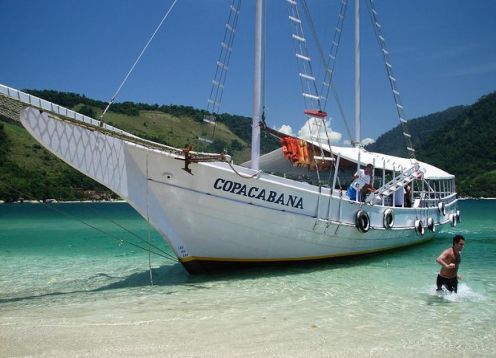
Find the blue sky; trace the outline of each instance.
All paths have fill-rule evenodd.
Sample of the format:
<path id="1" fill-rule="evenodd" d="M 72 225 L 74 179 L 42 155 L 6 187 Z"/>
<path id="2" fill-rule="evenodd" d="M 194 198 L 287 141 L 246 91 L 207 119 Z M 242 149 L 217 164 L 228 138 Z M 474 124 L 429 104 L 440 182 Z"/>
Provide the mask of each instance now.
<path id="1" fill-rule="evenodd" d="M 50 89 L 80 93 L 92 98 L 106 101 L 112 96 L 173 0 L 87 0 L 83 1 L 69 0 L 0 0 L 2 32 L 0 39 L 0 83 L 19 89 Z M 488 0 L 376 0 L 376 5 L 400 91 L 407 118 L 415 118 L 461 104 L 471 104 L 483 95 L 496 90 L 496 1 Z M 191 105 L 197 108 L 206 108 L 230 0 L 178 0 L 177 4 L 118 96 L 117 101 Z M 266 92 L 268 125 L 275 127 L 289 124 L 295 133 L 304 125 L 303 105 L 285 0 L 268 0 L 268 40 Z M 362 138 L 376 138 L 399 123 L 377 43 L 373 37 L 369 17 L 364 13 L 362 17 Z M 237 33 L 220 112 L 251 116 L 253 29 L 254 0 L 243 0 Z M 336 67 L 335 84 L 350 126 L 353 121 L 353 0 L 349 5 Z M 308 0 L 324 51 L 328 51 L 337 19 L 340 0 Z M 342 141 L 348 138 L 333 100 L 328 104 L 332 130 L 343 134 Z M 314 67 L 319 68 L 320 64 L 315 60 Z M 310 38 L 308 27 L 305 34 Z"/>

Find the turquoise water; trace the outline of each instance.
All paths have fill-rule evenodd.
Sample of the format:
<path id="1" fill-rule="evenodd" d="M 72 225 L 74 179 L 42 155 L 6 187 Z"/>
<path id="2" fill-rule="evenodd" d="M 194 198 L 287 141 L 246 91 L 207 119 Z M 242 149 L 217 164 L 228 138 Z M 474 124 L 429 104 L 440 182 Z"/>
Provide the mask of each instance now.
<path id="1" fill-rule="evenodd" d="M 18 204 L 0 205 L 0 356 L 157 356 L 226 356 L 281 356 L 306 357 L 351 356 L 396 357 L 400 356 L 459 357 L 495 356 L 496 352 L 496 236 L 495 224 L 496 201 L 461 201 L 462 223 L 448 233 L 426 244 L 402 250 L 360 258 L 300 266 L 255 269 L 209 276 L 189 276 L 177 262 L 151 255 L 154 286 L 150 285 L 149 254 L 127 242 L 146 247 L 149 235 L 152 243 L 164 251 L 171 252 L 156 232 L 125 203 L 88 203 L 43 205 L 37 204 Z M 441 251 L 451 245 L 452 236 L 459 233 L 467 237 L 460 272 L 463 277 L 458 295 L 436 296 L 434 284 L 438 268 L 435 259 Z"/>

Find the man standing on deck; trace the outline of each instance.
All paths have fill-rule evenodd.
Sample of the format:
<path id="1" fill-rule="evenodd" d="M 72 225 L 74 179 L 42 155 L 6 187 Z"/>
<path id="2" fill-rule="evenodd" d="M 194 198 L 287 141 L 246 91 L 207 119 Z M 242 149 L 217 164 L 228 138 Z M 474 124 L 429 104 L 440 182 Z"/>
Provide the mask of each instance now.
<path id="1" fill-rule="evenodd" d="M 457 275 L 459 266 L 461 261 L 461 252 L 463 249 L 465 241 L 464 237 L 460 235 L 456 235 L 453 239 L 453 246 L 443 251 L 439 257 L 436 260 L 442 267 L 437 277 L 436 283 L 437 287 L 437 291 L 442 291 L 443 284 L 448 290 L 448 291 L 457 293 L 458 280 L 459 276 Z"/>
<path id="2" fill-rule="evenodd" d="M 363 201 L 368 193 L 376 190 L 371 184 L 371 180 L 373 169 L 373 164 L 367 164 L 365 169 L 359 169 L 353 176 L 353 181 L 348 190 L 348 194 L 351 200 L 356 200 L 358 195 L 358 201 Z"/>

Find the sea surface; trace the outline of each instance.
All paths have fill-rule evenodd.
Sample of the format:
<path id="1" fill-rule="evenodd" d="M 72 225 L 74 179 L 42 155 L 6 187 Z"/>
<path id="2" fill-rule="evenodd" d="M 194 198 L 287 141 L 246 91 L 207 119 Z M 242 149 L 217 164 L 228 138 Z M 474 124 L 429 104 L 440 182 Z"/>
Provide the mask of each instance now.
<path id="1" fill-rule="evenodd" d="M 224 274 L 189 276 L 177 261 L 147 253 L 148 247 L 170 253 L 169 247 L 127 203 L 0 204 L 0 357 L 344 357 L 495 357 L 496 350 L 496 200 L 466 200 L 458 202 L 462 215 L 462 223 L 428 243 L 405 249 L 358 258 L 286 267 L 256 268 Z M 459 274 L 463 276 L 458 294 L 436 295 L 435 281 L 439 266 L 435 260 L 442 250 L 450 246 L 454 234 L 462 234 L 467 238 Z"/>

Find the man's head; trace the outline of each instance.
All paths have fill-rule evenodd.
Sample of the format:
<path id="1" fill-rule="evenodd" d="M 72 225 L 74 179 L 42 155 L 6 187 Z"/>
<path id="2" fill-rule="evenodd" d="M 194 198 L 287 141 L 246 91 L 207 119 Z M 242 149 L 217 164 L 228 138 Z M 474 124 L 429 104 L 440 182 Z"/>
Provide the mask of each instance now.
<path id="1" fill-rule="evenodd" d="M 371 164 L 367 164 L 365 168 L 365 172 L 368 174 L 372 173 L 373 167 L 373 165 Z"/>
<path id="2" fill-rule="evenodd" d="M 461 235 L 456 235 L 453 239 L 453 249 L 454 247 L 457 251 L 461 251 L 463 249 L 465 240 L 463 236 Z"/>

